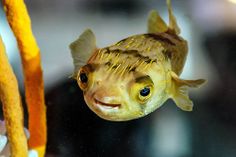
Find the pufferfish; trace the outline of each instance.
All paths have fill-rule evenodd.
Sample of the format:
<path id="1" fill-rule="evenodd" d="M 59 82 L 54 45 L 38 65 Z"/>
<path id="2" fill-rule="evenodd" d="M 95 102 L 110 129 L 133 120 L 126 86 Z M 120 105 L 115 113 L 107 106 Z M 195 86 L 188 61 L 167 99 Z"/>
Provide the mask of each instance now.
<path id="1" fill-rule="evenodd" d="M 148 18 L 148 33 L 135 35 L 126 38 L 110 46 L 102 48 L 97 47 L 94 33 L 89 29 L 83 32 L 76 41 L 70 44 L 71 52 L 74 64 L 74 72 L 73 76 L 77 81 L 79 86 L 83 92 L 84 99 L 89 108 L 101 118 L 112 121 L 125 121 L 139 118 L 149 114 L 164 104 L 166 100 L 171 98 L 179 108 L 185 111 L 192 111 L 193 104 L 188 95 L 188 87 L 198 87 L 204 83 L 205 79 L 191 80 L 184 80 L 179 77 L 183 69 L 188 51 L 187 41 L 180 36 L 180 30 L 177 24 L 176 19 L 173 13 L 170 1 L 167 1 L 169 16 L 169 24 L 168 26 L 156 11 L 151 11 Z"/>

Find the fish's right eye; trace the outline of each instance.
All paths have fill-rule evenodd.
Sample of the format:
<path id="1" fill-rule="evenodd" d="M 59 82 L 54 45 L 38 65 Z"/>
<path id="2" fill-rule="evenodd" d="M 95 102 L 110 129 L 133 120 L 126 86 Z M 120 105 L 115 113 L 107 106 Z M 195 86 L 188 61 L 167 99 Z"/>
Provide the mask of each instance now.
<path id="1" fill-rule="evenodd" d="M 87 83 L 88 79 L 87 75 L 85 74 L 87 73 L 80 73 L 79 78 L 82 83 Z"/>
<path id="2" fill-rule="evenodd" d="M 79 72 L 77 76 L 77 82 L 79 86 L 82 90 L 86 90 L 87 86 L 88 88 L 89 77 L 89 73 L 86 69 L 82 68 Z"/>

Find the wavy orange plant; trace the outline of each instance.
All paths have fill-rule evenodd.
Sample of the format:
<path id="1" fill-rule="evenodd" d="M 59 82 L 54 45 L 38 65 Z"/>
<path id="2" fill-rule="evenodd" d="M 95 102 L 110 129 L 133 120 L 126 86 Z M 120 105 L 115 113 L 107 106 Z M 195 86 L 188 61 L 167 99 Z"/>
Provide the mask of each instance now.
<path id="1" fill-rule="evenodd" d="M 24 77 L 25 91 L 26 101 L 29 114 L 29 129 L 30 133 L 29 146 L 30 149 L 34 149 L 38 151 L 39 157 L 43 157 L 45 153 L 46 144 L 47 140 L 46 117 L 46 109 L 44 97 L 44 90 L 43 75 L 41 66 L 40 51 L 37 44 L 31 29 L 31 22 L 25 5 L 23 0 L 3 0 L 3 4 L 9 24 L 16 38 L 20 52 L 22 62 L 23 66 Z"/>

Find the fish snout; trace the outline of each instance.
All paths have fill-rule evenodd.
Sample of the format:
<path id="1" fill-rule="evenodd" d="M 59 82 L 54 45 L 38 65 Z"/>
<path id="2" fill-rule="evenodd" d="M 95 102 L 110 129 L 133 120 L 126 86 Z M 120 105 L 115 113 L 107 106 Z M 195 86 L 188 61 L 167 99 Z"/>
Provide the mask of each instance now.
<path id="1" fill-rule="evenodd" d="M 119 94 L 118 91 L 114 90 L 104 89 L 105 88 L 101 88 L 97 90 L 93 93 L 92 97 L 97 101 L 109 104 L 116 104 L 120 103 L 121 99 Z"/>

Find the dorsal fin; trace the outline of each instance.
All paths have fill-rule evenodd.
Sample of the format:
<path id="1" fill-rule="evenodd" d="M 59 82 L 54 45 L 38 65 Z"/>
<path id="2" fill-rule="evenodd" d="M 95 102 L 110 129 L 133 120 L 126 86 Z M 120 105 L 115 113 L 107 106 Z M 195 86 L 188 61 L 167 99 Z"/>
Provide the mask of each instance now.
<path id="1" fill-rule="evenodd" d="M 169 15 L 169 28 L 174 31 L 177 35 L 180 34 L 180 29 L 178 25 L 175 17 L 173 13 L 171 2 L 171 0 L 168 0 L 166 1 L 167 3 Z"/>
<path id="2" fill-rule="evenodd" d="M 96 39 L 94 34 L 90 29 L 86 29 L 79 37 L 79 38 L 70 44 L 71 54 L 73 59 L 74 67 L 74 74 L 76 75 L 78 71 L 81 66 L 85 65 L 91 55 L 96 49 Z"/>
<path id="3" fill-rule="evenodd" d="M 177 23 L 175 16 L 174 16 L 171 4 L 171 0 L 166 0 L 168 8 L 169 18 L 169 26 L 167 26 L 167 25 L 163 19 L 160 16 L 157 11 L 153 10 L 149 13 L 148 22 L 148 33 L 160 33 L 168 31 L 168 28 L 176 34 L 180 34 L 180 29 Z"/>
<path id="4" fill-rule="evenodd" d="M 149 13 L 148 20 L 148 33 L 159 33 L 166 32 L 168 29 L 168 27 L 164 20 L 161 18 L 157 11 L 153 10 Z"/>

